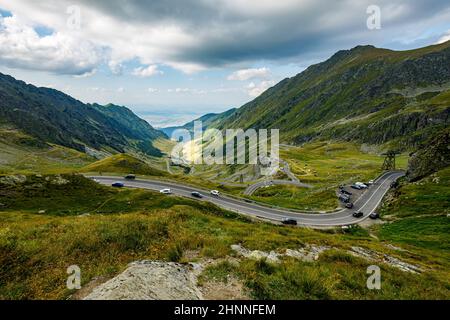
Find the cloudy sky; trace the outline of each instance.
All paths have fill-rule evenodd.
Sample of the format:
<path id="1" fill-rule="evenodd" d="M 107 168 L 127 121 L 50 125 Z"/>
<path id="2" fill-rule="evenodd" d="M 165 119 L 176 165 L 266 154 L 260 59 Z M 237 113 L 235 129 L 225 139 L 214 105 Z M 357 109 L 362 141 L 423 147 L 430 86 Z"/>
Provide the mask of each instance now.
<path id="1" fill-rule="evenodd" d="M 312 64 L 324 60 L 338 50 L 351 48 L 362 43 L 399 50 L 414 48 L 450 40 L 450 1 L 446 0 L 179 0 L 126 1 L 122 0 L 97 1 L 93 0 L 0 0 L 0 71 L 36 85 L 51 87 L 65 92 L 85 102 L 114 103 L 128 106 L 155 126 L 164 126 L 182 123 L 207 112 L 218 112 L 242 105 L 285 77 L 293 76 Z M 373 4 L 380 8 L 381 29 L 368 28 L 367 20 L 373 21 Z"/>

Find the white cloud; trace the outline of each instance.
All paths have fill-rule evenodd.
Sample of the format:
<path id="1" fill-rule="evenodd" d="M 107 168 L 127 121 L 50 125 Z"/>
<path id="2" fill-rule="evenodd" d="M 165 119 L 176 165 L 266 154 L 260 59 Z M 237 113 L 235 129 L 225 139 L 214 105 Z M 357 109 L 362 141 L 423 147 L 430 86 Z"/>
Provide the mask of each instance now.
<path id="1" fill-rule="evenodd" d="M 254 98 L 259 96 L 260 95 L 265 91 L 271 87 L 275 85 L 275 81 L 271 80 L 266 80 L 268 81 L 261 81 L 260 83 L 256 84 L 253 82 L 249 83 L 246 88 L 247 92 L 249 96 Z"/>
<path id="2" fill-rule="evenodd" d="M 69 74 L 87 77 L 95 73 L 95 68 L 102 60 L 102 51 L 89 42 L 82 39 L 59 32 L 43 37 L 39 36 L 32 26 L 27 24 L 16 16 L 9 17 L 0 17 L 0 62 L 10 67 L 37 70 L 41 70 L 64 74 Z"/>
<path id="3" fill-rule="evenodd" d="M 121 87 L 116 90 L 120 93 L 122 93 L 126 90 L 122 87 Z"/>
<path id="4" fill-rule="evenodd" d="M 158 69 L 157 65 L 150 65 L 146 67 L 139 67 L 135 69 L 134 68 L 133 75 L 141 77 L 149 77 L 162 74 L 164 73 Z"/>
<path id="5" fill-rule="evenodd" d="M 148 92 L 153 93 L 159 92 L 159 90 L 155 88 L 148 88 Z"/>
<path id="6" fill-rule="evenodd" d="M 310 0 L 288 0 L 276 2 L 269 0 L 251 1 L 229 0 L 201 1 L 196 0 L 168 1 L 156 0 L 148 1 L 128 0 L 93 1 L 83 0 L 0 0 L 0 8 L 10 11 L 16 16 L 20 16 L 27 26 L 44 26 L 56 32 L 45 41 L 32 31 L 23 41 L 12 41 L 0 43 L 0 62 L 8 66 L 75 74 L 81 74 L 91 71 L 105 60 L 114 74 L 121 74 L 121 64 L 135 59 L 144 65 L 165 65 L 190 74 L 213 67 L 243 65 L 263 61 L 298 61 L 300 57 L 321 59 L 341 48 L 348 48 L 364 42 L 380 46 L 386 43 L 403 44 L 398 39 L 408 39 L 416 40 L 437 26 L 448 24 L 450 16 L 450 3 L 444 0 L 397 0 L 395 6 L 391 6 L 392 0 L 378 0 L 377 4 L 383 9 L 383 33 L 373 32 L 365 28 L 366 8 L 374 0 L 346 1 Z M 67 7 L 76 4 L 81 10 L 81 30 L 68 30 Z M 251 80 L 245 73 L 230 76 L 231 78 Z M 5 31 L 0 27 L 1 38 L 5 38 Z"/>
<path id="7" fill-rule="evenodd" d="M 227 79 L 230 80 L 235 80 L 244 81 L 255 78 L 265 78 L 269 76 L 270 72 L 271 71 L 267 68 L 264 67 L 262 68 L 245 69 L 239 70 L 231 74 Z"/>
<path id="8" fill-rule="evenodd" d="M 450 30 L 448 30 L 446 34 L 445 34 L 438 40 L 436 44 L 440 44 L 445 42 L 450 41 Z"/>

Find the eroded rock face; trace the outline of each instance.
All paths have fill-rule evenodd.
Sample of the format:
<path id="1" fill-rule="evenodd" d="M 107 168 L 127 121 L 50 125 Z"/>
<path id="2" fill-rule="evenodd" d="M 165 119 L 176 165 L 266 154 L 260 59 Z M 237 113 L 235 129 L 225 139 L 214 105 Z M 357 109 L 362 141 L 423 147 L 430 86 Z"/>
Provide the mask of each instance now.
<path id="1" fill-rule="evenodd" d="M 381 262 L 406 272 L 417 273 L 423 272 L 421 271 L 423 270 L 419 267 L 400 260 L 392 256 L 386 254 L 382 254 L 371 250 L 359 247 L 353 246 L 349 252 L 351 254 L 355 256 L 363 258 L 369 261 L 376 262 Z"/>
<path id="2" fill-rule="evenodd" d="M 128 268 L 122 273 L 116 277 L 95 288 L 84 300 L 199 300 L 203 298 L 201 293 L 196 286 L 196 278 L 193 271 L 197 266 L 193 264 L 186 265 L 172 262 L 146 261 L 138 261 L 130 264 Z"/>
<path id="3" fill-rule="evenodd" d="M 281 257 L 291 257 L 303 261 L 309 261 L 307 262 L 315 261 L 319 259 L 319 255 L 326 250 L 330 249 L 330 247 L 322 246 L 317 246 L 308 244 L 304 247 L 296 250 L 288 249 L 283 253 L 277 253 L 273 251 L 267 252 L 256 250 L 251 251 L 245 248 L 240 245 L 232 245 L 231 249 L 240 255 L 246 258 L 257 260 L 265 259 L 269 262 L 275 263 L 279 263 Z"/>
<path id="4" fill-rule="evenodd" d="M 24 183 L 27 179 L 26 176 L 22 175 L 10 175 L 12 176 L 8 176 L 0 177 L 0 184 L 9 185 L 14 186 L 15 185 Z"/>

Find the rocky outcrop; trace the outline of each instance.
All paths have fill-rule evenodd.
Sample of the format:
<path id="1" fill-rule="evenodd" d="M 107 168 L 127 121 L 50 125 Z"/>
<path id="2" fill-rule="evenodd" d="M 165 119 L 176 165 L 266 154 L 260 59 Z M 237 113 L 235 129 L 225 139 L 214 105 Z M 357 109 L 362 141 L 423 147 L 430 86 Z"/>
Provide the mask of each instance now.
<path id="1" fill-rule="evenodd" d="M 408 167 L 407 176 L 409 181 L 416 181 L 442 169 L 450 165 L 450 129 L 448 128 L 437 135 L 415 153 L 411 157 Z"/>
<path id="2" fill-rule="evenodd" d="M 197 280 L 194 271 L 198 266 L 194 264 L 182 264 L 170 262 L 148 261 L 138 261 L 130 264 L 128 268 L 121 274 L 94 289 L 84 300 L 198 300 L 203 298 L 196 284 Z"/>

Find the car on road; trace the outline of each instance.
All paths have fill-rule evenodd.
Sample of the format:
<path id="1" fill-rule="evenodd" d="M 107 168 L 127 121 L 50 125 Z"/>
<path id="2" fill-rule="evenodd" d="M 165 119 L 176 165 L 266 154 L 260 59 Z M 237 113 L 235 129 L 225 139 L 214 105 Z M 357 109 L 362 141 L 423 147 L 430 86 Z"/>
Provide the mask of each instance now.
<path id="1" fill-rule="evenodd" d="M 361 211 L 356 211 L 353 213 L 353 217 L 358 218 L 363 217 L 363 212 Z"/>
<path id="2" fill-rule="evenodd" d="M 160 193 L 163 194 L 169 195 L 173 193 L 172 192 L 171 189 L 168 188 L 160 190 Z"/>
<path id="3" fill-rule="evenodd" d="M 203 196 L 198 192 L 195 191 L 191 193 L 192 196 L 198 198 L 203 198 Z"/>
<path id="4" fill-rule="evenodd" d="M 352 209 L 354 206 L 354 204 L 350 202 L 348 203 L 346 203 L 345 207 L 348 209 Z"/>
<path id="5" fill-rule="evenodd" d="M 374 220 L 379 218 L 379 214 L 376 212 L 374 212 L 369 215 L 370 219 L 373 219 Z"/>
<path id="6" fill-rule="evenodd" d="M 288 225 L 297 225 L 297 220 L 296 220 L 292 218 L 284 218 L 282 221 L 283 224 Z"/>
<path id="7" fill-rule="evenodd" d="M 112 187 L 120 188 L 124 187 L 124 184 L 121 182 L 114 182 L 113 184 L 112 182 Z"/>
<path id="8" fill-rule="evenodd" d="M 136 178 L 136 176 L 132 174 L 128 174 L 130 175 L 125 176 L 125 179 L 130 180 L 135 180 Z"/>
<path id="9" fill-rule="evenodd" d="M 218 197 L 220 194 L 220 192 L 216 190 L 213 190 L 210 192 L 212 196 Z"/>

